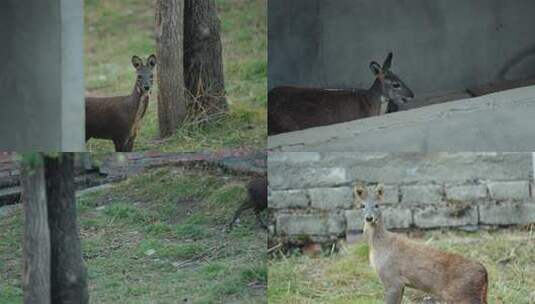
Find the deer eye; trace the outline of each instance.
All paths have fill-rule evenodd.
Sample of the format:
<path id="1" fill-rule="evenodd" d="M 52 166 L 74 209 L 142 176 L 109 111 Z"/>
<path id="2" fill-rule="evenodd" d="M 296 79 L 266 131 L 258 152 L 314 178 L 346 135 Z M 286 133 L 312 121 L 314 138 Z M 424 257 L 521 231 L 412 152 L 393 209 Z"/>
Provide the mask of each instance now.
<path id="1" fill-rule="evenodd" d="M 399 82 L 393 82 L 392 85 L 394 88 L 400 88 L 400 86 L 401 86 Z"/>
<path id="2" fill-rule="evenodd" d="M 363 204 L 361 204 L 360 208 L 363 209 L 365 208 L 365 205 Z"/>
<path id="3" fill-rule="evenodd" d="M 374 208 L 377 209 L 380 207 L 376 204 L 375 206 L 374 204 Z"/>

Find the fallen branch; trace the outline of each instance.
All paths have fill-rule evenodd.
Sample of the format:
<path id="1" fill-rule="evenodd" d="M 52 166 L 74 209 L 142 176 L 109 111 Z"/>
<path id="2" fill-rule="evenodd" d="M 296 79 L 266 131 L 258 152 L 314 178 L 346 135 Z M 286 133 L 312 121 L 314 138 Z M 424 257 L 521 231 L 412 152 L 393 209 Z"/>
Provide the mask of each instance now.
<path id="1" fill-rule="evenodd" d="M 279 248 L 283 246 L 283 245 L 284 244 L 280 243 L 275 246 L 268 249 L 267 253 L 269 254 Z"/>

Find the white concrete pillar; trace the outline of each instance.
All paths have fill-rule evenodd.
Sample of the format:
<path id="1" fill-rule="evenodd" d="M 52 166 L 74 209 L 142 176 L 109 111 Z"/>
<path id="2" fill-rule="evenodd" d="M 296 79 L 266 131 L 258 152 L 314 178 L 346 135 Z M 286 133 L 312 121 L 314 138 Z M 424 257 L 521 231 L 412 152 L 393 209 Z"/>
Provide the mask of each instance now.
<path id="1" fill-rule="evenodd" d="M 45 1 L 25 0 L 2 0 L 0 4 L 0 56 L 2 64 L 0 66 L 0 150 L 23 151 L 33 150 L 46 151 L 83 151 L 85 130 L 83 62 L 83 0 L 49 0 Z"/>

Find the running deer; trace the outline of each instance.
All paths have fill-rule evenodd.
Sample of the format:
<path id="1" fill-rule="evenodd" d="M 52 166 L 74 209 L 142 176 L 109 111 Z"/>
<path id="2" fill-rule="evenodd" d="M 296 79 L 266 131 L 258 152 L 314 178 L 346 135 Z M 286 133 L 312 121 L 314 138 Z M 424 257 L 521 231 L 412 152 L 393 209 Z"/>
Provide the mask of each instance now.
<path id="1" fill-rule="evenodd" d="M 394 112 L 403 104 L 415 96 L 409 87 L 390 70 L 393 54 L 389 53 L 382 66 L 373 60 L 370 64 L 370 68 L 375 77 L 374 83 L 368 90 L 358 89 L 333 89 L 290 87 L 276 87 L 268 92 L 268 131 L 269 135 L 344 122 L 372 116 L 383 115 L 388 112 Z"/>
<path id="2" fill-rule="evenodd" d="M 153 84 L 153 70 L 156 65 L 156 59 L 155 55 L 150 55 L 147 59 L 145 65 L 139 56 L 132 56 L 132 63 L 136 71 L 137 76 L 133 92 L 127 96 L 105 97 L 86 97 L 85 101 L 86 105 L 86 141 L 91 138 L 108 139 L 113 141 L 116 152 L 131 152 L 133 148 L 134 142 L 140 127 L 148 106 L 150 90 Z"/>
<path id="3" fill-rule="evenodd" d="M 239 217 L 243 211 L 249 209 L 253 209 L 257 220 L 263 228 L 267 228 L 267 227 L 261 218 L 260 213 L 267 208 L 267 179 L 265 176 L 263 177 L 256 178 L 249 182 L 247 189 L 248 193 L 247 198 L 238 208 L 229 224 L 228 225 L 228 229 L 231 230 L 236 222 L 239 221 Z"/>
<path id="4" fill-rule="evenodd" d="M 445 252 L 408 240 L 400 235 L 389 232 L 385 229 L 381 210 L 381 205 L 383 201 L 384 188 L 381 184 L 377 186 L 374 197 L 368 197 L 366 188 L 362 185 L 356 185 L 354 189 L 355 201 L 355 207 L 360 206 L 364 220 L 364 232 L 370 248 L 369 255 L 370 264 L 374 268 L 383 284 L 386 304 L 400 304 L 402 300 L 404 289 L 406 287 L 414 288 L 437 296 L 447 303 L 464 304 L 487 304 L 487 272 L 484 266 L 478 262 L 467 259 L 459 255 Z"/>

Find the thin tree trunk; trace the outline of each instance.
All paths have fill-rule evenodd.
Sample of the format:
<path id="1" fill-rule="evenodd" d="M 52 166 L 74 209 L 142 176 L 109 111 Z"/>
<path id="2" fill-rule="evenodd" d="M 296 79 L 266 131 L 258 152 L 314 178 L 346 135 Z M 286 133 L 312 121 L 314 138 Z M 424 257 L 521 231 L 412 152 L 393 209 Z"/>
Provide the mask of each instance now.
<path id="1" fill-rule="evenodd" d="M 38 154 L 33 158 L 37 157 L 36 161 L 32 164 L 22 162 L 21 180 L 25 220 L 23 274 L 24 303 L 28 304 L 32 303 L 42 304 L 46 304 L 50 303 L 50 295 L 51 291 L 50 282 L 50 237 L 48 223 L 46 191 L 42 155 Z"/>
<path id="2" fill-rule="evenodd" d="M 217 10 L 215 0 L 185 0 L 184 15 L 184 65 L 185 87 L 191 98 L 189 102 L 192 106 L 189 111 L 197 115 L 210 115 L 216 113 L 226 112 L 228 108 L 225 92 L 222 51 L 222 46 L 220 34 L 220 21 L 217 14 Z"/>
<path id="3" fill-rule="evenodd" d="M 73 303 L 81 304 L 88 303 L 89 298 L 87 288 L 86 271 L 82 257 L 78 226 L 77 227 L 74 181 L 74 153 L 60 153 L 58 157 L 44 157 L 46 188 L 48 207 L 48 221 L 50 229 L 51 249 L 51 295 L 52 303 L 59 304 Z"/>
<path id="4" fill-rule="evenodd" d="M 186 104 L 184 92 L 183 51 L 183 0 L 157 0 L 156 17 L 157 47 L 157 55 L 158 65 L 157 72 L 158 94 L 158 114 L 160 137 L 167 137 L 173 135 L 186 116 Z"/>

